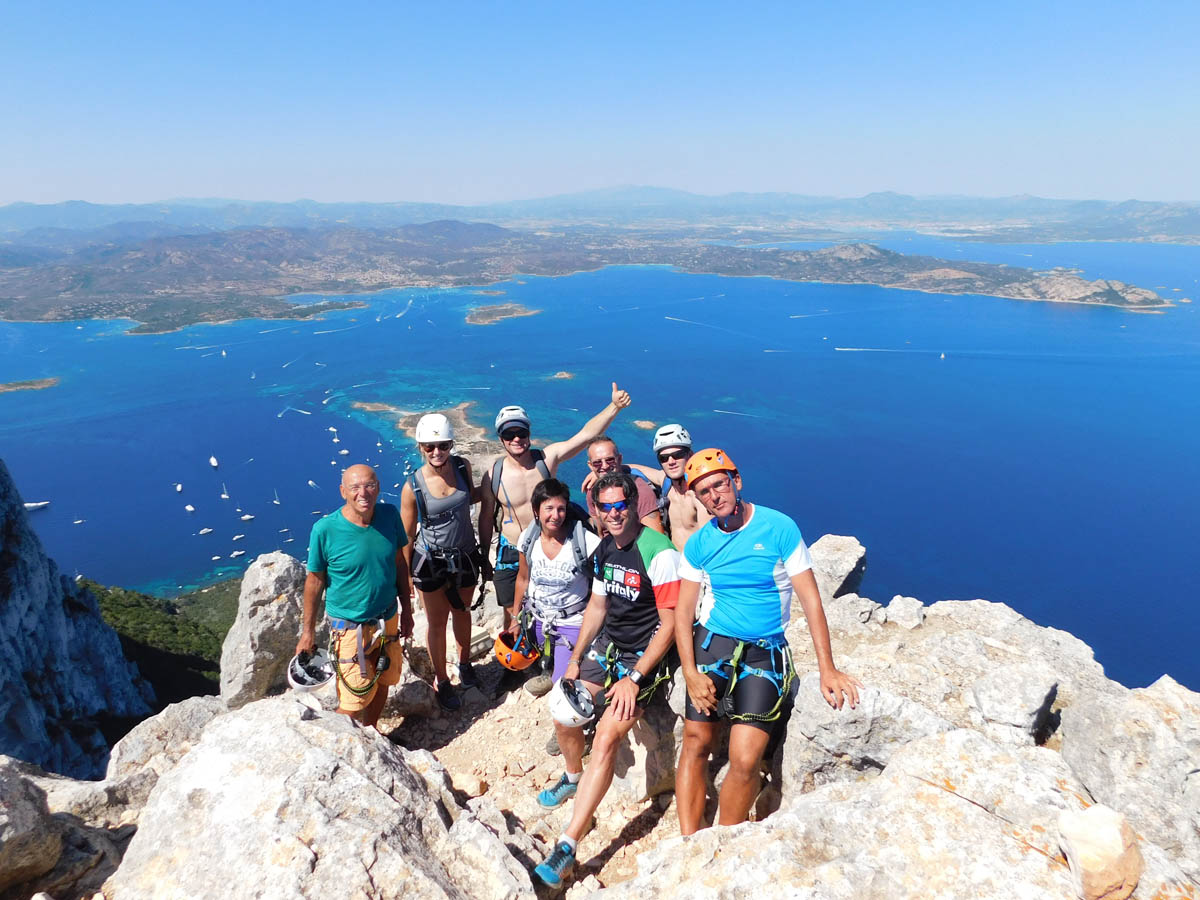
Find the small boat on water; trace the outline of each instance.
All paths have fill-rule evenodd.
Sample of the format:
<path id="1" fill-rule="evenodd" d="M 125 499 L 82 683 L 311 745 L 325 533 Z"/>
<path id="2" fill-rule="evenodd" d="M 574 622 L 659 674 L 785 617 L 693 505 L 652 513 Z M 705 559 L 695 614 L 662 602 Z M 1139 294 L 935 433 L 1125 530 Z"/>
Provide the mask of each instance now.
<path id="1" fill-rule="evenodd" d="M 281 505 L 278 494 L 276 489 L 274 492 L 274 497 L 273 501 L 272 501 L 274 505 Z"/>
<path id="2" fill-rule="evenodd" d="M 291 529 L 287 528 L 283 528 L 279 530 L 279 533 L 285 533 L 289 531 Z"/>
<path id="3" fill-rule="evenodd" d="M 210 527 L 206 527 L 199 530 L 198 534 L 202 535 L 210 533 L 214 530 Z"/>
<path id="4" fill-rule="evenodd" d="M 237 550 L 230 554 L 230 558 L 236 558 L 242 555 L 244 555 L 246 551 L 242 550 Z"/>
<path id="5" fill-rule="evenodd" d="M 319 486 L 311 479 L 307 481 L 307 484 L 311 487 L 318 490 Z"/>
<path id="6" fill-rule="evenodd" d="M 229 495 L 226 487 L 224 483 L 222 483 L 222 491 L 220 495 L 220 498 L 225 500 L 229 499 Z"/>
<path id="7" fill-rule="evenodd" d="M 242 539 L 246 536 L 243 534 L 235 534 L 232 539 L 233 541 L 237 541 Z"/>
<path id="8" fill-rule="evenodd" d="M 336 427 L 330 426 L 326 429 L 330 432 L 331 432 L 336 434 L 338 430 Z"/>
<path id="9" fill-rule="evenodd" d="M 293 542 L 295 539 L 293 537 L 289 537 L 282 542 L 286 543 Z"/>
<path id="10" fill-rule="evenodd" d="M 218 555 L 215 555 L 211 557 L 211 561 L 216 561 L 222 559 L 222 557 Z"/>
<path id="11" fill-rule="evenodd" d="M 86 520 L 81 518 L 73 521 L 74 526 L 75 525 L 82 524 L 87 521 Z"/>
<path id="12" fill-rule="evenodd" d="M 181 483 L 176 483 L 175 486 L 175 491 L 178 492 L 182 492 L 183 488 Z"/>
<path id="13" fill-rule="evenodd" d="M 184 508 L 187 512 L 191 513 L 195 511 L 195 507 L 190 504 L 186 504 Z"/>
<path id="14" fill-rule="evenodd" d="M 332 442 L 335 443 L 340 443 L 340 438 L 335 436 Z"/>
<path id="15" fill-rule="evenodd" d="M 249 521 L 254 520 L 255 516 L 251 514 L 245 514 L 240 517 L 242 521 Z"/>
<path id="16" fill-rule="evenodd" d="M 219 464 L 217 458 L 210 454 L 209 463 L 213 468 L 218 468 Z"/>
<path id="17" fill-rule="evenodd" d="M 50 505 L 50 501 L 36 501 L 34 502 L 24 502 L 24 508 L 28 511 L 32 511 L 42 509 L 47 507 Z"/>
<path id="18" fill-rule="evenodd" d="M 344 455 L 349 455 L 350 450 L 346 449 L 342 449 L 338 451 L 339 455 L 346 456 Z"/>

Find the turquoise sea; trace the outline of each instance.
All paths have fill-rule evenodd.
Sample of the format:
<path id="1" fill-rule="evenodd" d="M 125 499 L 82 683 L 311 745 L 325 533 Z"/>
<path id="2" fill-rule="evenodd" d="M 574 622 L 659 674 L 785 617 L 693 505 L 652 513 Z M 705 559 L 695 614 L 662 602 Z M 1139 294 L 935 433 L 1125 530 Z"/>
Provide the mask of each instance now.
<path id="1" fill-rule="evenodd" d="M 982 597 L 1007 603 L 1040 623 L 1069 630 L 1091 644 L 1111 677 L 1138 687 L 1167 672 L 1194 689 L 1200 688 L 1200 632 L 1194 610 L 1200 591 L 1193 540 L 1200 492 L 1200 247 L 1133 244 L 993 245 L 899 234 L 878 241 L 896 250 L 1035 267 L 1066 266 L 1199 300 L 1154 316 L 1107 308 L 685 274 L 663 267 L 621 267 L 556 279 L 522 278 L 492 286 L 503 298 L 466 290 L 403 290 L 362 297 L 369 306 L 303 322 L 253 321 L 197 326 L 167 335 L 126 335 L 127 321 L 0 325 L 0 382 L 58 376 L 53 389 L 0 394 L 0 451 L 26 501 L 51 501 L 31 519 L 60 567 L 108 583 L 165 593 L 237 574 L 258 554 L 278 547 L 302 557 L 314 514 L 336 507 L 339 468 L 357 460 L 376 464 L 389 491 L 416 453 L 387 416 L 354 409 L 352 402 L 376 402 L 415 411 L 474 400 L 473 419 L 487 425 L 501 404 L 522 403 L 532 412 L 536 438 L 562 439 L 606 403 L 613 379 L 631 392 L 635 403 L 612 430 L 629 461 L 650 461 L 649 435 L 632 420 L 683 421 L 700 443 L 724 446 L 743 469 L 748 497 L 792 514 L 810 541 L 827 532 L 856 535 L 869 549 L 863 593 L 885 604 L 895 593 L 933 600 Z M 480 328 L 463 323 L 470 307 L 501 301 L 517 301 L 542 313 Z M 577 485 L 584 466 L 576 459 L 565 471 Z M 572 380 L 549 379 L 559 369 L 574 372 Z"/>

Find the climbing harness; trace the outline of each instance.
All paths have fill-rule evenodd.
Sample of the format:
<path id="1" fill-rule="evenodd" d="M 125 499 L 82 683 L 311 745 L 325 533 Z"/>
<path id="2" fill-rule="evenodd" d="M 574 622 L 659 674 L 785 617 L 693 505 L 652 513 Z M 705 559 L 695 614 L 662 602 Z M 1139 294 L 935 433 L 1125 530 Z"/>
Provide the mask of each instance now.
<path id="1" fill-rule="evenodd" d="M 605 671 L 605 680 L 603 686 L 605 691 L 616 682 L 628 676 L 632 669 L 624 664 L 620 658 L 621 653 L 613 642 L 609 642 L 608 646 L 603 655 L 599 654 L 594 648 L 588 651 L 588 658 L 598 663 Z M 669 668 L 660 662 L 652 674 L 652 680 L 641 686 L 636 698 L 639 703 L 647 702 L 661 683 L 672 678 Z M 640 660 L 644 651 L 637 651 L 636 655 Z"/>
<path id="2" fill-rule="evenodd" d="M 372 622 L 361 623 L 343 619 L 330 619 L 329 656 L 335 661 L 334 670 L 340 683 L 348 691 L 358 697 L 366 696 L 374 689 L 379 679 L 388 668 L 391 661 L 386 650 L 387 642 L 398 640 L 398 635 L 386 635 L 386 621 L 381 617 L 377 623 L 377 635 L 364 647 L 363 626 L 371 627 Z M 347 632 L 352 629 L 356 632 L 356 653 L 354 657 L 344 659 L 337 656 L 337 633 Z M 365 686 L 357 688 L 350 684 L 343 673 L 343 666 L 357 663 L 361 677 L 370 679 Z M 377 640 L 379 647 L 379 655 L 374 667 L 375 671 L 373 676 L 368 676 L 367 665 L 367 655 L 372 653 Z"/>
<path id="3" fill-rule="evenodd" d="M 790 649 L 784 637 L 780 636 L 749 641 L 738 640 L 729 656 L 698 666 L 698 670 L 705 674 L 715 673 L 727 679 L 726 689 L 717 707 L 718 715 L 737 721 L 774 722 L 780 717 L 784 703 L 795 677 L 795 671 Z M 774 685 L 778 693 L 778 698 L 772 709 L 765 713 L 733 713 L 733 698 L 734 690 L 739 679 L 747 676 L 763 677 Z M 748 646 L 754 646 L 769 650 L 771 654 L 772 669 L 765 669 L 749 665 L 743 660 Z M 701 645 L 702 649 L 707 650 L 715 633 L 709 631 Z"/>

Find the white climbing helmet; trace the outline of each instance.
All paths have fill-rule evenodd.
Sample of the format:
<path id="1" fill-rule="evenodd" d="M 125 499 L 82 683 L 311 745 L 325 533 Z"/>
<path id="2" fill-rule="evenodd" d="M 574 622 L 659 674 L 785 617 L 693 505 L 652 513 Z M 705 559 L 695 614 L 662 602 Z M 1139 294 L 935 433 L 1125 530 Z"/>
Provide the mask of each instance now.
<path id="1" fill-rule="evenodd" d="M 652 448 L 654 453 L 658 454 L 661 450 L 672 447 L 684 447 L 690 450 L 692 446 L 692 440 L 688 431 L 680 424 L 672 423 L 661 427 L 655 432 Z"/>
<path id="2" fill-rule="evenodd" d="M 510 405 L 502 408 L 498 413 L 495 420 L 495 430 L 497 434 L 501 433 L 506 425 L 518 425 L 527 429 L 531 429 L 530 418 L 522 406 Z"/>
<path id="3" fill-rule="evenodd" d="M 579 727 L 593 720 L 595 716 L 595 706 L 590 694 L 580 681 L 565 678 L 561 678 L 553 687 L 548 695 L 548 699 L 551 715 L 556 722 L 567 727 Z"/>
<path id="4" fill-rule="evenodd" d="M 325 650 L 317 649 L 312 654 L 302 653 L 293 657 L 289 663 L 287 671 L 288 684 L 298 692 L 311 692 L 329 683 L 334 678 L 334 667 L 331 659 Z"/>
<path id="5" fill-rule="evenodd" d="M 421 417 L 416 426 L 415 438 L 418 443 L 431 443 L 454 440 L 453 426 L 449 419 L 441 413 L 431 413 Z"/>

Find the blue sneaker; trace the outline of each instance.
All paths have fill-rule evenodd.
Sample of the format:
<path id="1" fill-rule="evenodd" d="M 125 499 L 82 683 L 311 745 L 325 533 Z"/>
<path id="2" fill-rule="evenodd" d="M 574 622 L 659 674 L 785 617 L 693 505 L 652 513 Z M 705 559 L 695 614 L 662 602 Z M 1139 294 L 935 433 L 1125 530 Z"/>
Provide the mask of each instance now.
<path id="1" fill-rule="evenodd" d="M 557 807 L 576 794 L 578 785 L 569 781 L 565 772 L 555 785 L 538 793 L 537 800 L 542 807 L 552 809 Z"/>
<path id="2" fill-rule="evenodd" d="M 537 878 L 550 888 L 560 888 L 565 878 L 571 874 L 575 863 L 575 853 L 566 842 L 560 842 L 555 847 L 547 859 L 535 868 L 534 873 Z"/>

